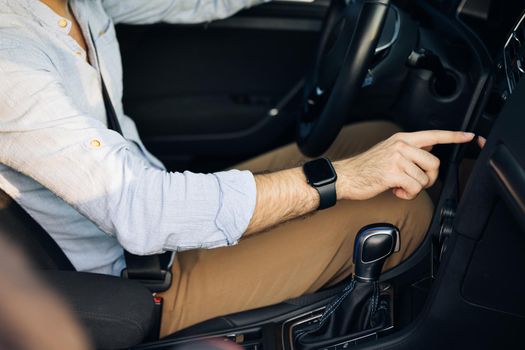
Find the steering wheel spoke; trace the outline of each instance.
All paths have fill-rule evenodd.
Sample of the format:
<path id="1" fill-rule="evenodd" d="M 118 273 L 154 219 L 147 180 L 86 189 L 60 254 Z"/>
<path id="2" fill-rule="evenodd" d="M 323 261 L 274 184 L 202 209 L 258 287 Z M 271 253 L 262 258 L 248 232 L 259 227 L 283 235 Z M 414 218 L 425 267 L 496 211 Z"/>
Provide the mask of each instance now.
<path id="1" fill-rule="evenodd" d="M 390 0 L 357 0 L 349 2 L 344 0 L 332 0 L 324 21 L 317 52 L 312 68 L 306 79 L 304 94 L 304 102 L 299 118 L 299 123 L 297 133 L 297 143 L 304 154 L 311 157 L 319 156 L 329 147 L 345 123 L 355 96 L 361 87 L 373 57 L 388 11 Z"/>

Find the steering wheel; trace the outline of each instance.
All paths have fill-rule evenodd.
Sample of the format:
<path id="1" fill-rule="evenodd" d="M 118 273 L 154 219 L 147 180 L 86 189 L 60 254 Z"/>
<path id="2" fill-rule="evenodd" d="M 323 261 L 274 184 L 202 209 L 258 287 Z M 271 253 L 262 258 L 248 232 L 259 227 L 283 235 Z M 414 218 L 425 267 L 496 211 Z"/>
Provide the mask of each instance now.
<path id="1" fill-rule="evenodd" d="M 388 11 L 390 0 L 332 0 L 323 23 L 318 49 L 311 69 L 306 78 L 304 87 L 303 104 L 299 116 L 297 135 L 297 142 L 300 149 L 306 156 L 315 157 L 320 155 L 327 150 L 337 136 L 347 119 L 352 103 L 361 87 L 365 78 L 372 60 Z"/>

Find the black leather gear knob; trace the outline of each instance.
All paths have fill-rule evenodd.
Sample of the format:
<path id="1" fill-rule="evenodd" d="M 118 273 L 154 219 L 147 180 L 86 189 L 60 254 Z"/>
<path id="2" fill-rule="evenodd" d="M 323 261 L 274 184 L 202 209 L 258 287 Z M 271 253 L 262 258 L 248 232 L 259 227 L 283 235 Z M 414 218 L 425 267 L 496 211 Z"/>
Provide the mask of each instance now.
<path id="1" fill-rule="evenodd" d="M 399 251 L 400 242 L 399 237 L 399 229 L 394 225 L 386 223 L 378 223 L 363 227 L 358 233 L 355 240 L 354 247 L 353 261 L 355 268 L 355 278 L 360 281 L 367 282 L 377 281 L 380 276 L 382 268 L 386 259 L 395 252 Z"/>

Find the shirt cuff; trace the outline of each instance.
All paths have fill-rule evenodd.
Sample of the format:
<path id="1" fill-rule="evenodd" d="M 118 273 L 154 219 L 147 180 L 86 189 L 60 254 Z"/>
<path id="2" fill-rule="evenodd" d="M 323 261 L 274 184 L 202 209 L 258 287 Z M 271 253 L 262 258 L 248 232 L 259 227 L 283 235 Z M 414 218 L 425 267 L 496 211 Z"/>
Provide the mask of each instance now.
<path id="1" fill-rule="evenodd" d="M 231 170 L 229 171 L 215 173 L 219 185 L 220 193 L 220 206 L 215 221 L 216 226 L 224 235 L 229 245 L 236 244 L 247 228 L 255 210 L 256 198 L 256 188 L 255 179 L 252 173 L 248 171 Z"/>

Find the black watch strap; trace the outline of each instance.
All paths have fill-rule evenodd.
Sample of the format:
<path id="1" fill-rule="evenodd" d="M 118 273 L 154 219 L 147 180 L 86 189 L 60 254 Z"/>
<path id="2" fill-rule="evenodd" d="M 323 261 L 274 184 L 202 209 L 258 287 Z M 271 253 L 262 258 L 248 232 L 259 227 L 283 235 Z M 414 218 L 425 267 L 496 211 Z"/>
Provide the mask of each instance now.
<path id="1" fill-rule="evenodd" d="M 319 192 L 320 198 L 320 200 L 318 210 L 326 209 L 335 205 L 337 201 L 336 188 L 336 183 L 334 182 L 321 186 L 317 187 L 313 187 Z"/>
<path id="2" fill-rule="evenodd" d="M 320 199 L 319 202 L 318 210 L 326 209 L 335 205 L 337 200 L 336 187 L 337 174 L 330 160 L 323 158 L 319 158 L 305 163 L 303 166 L 303 171 L 307 179 L 308 184 L 313 187 L 318 191 Z"/>

